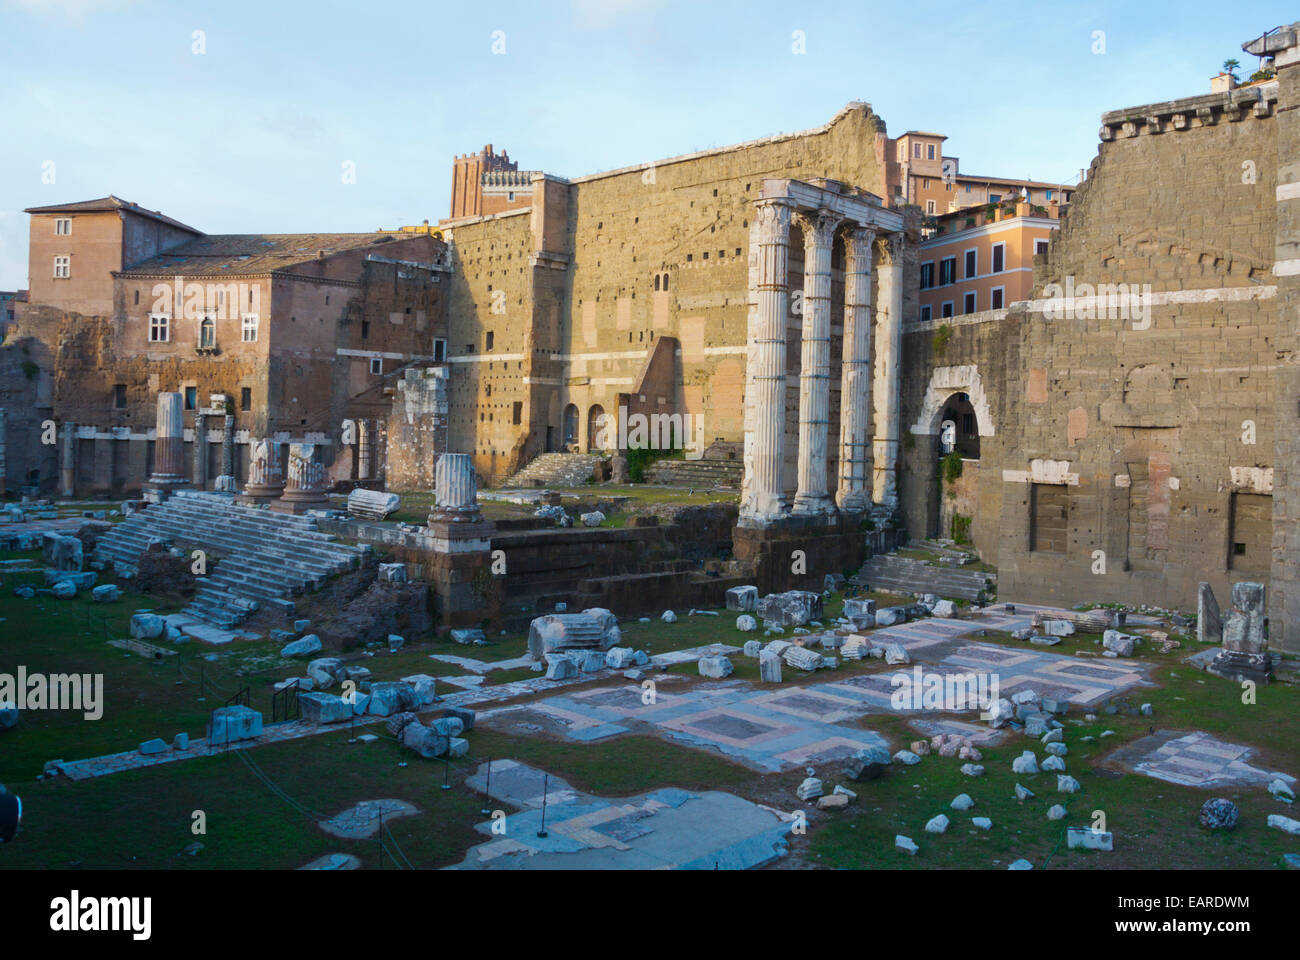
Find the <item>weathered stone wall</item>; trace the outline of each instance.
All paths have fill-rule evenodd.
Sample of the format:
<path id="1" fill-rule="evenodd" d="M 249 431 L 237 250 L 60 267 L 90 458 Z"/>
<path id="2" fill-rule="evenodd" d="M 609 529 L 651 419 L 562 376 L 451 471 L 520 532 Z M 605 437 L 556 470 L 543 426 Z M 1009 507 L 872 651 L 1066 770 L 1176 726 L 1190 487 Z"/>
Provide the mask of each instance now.
<path id="1" fill-rule="evenodd" d="M 884 123 L 864 104 L 852 104 L 822 128 L 567 181 L 535 177 L 532 215 L 507 215 L 448 224 L 456 250 L 450 317 L 453 362 L 452 447 L 474 452 L 480 472 L 495 480 L 527 458 L 563 443 L 564 411 L 571 403 L 578 409 L 579 448 L 587 448 L 587 422 L 594 407 L 615 414 L 619 396 L 633 390 L 659 336 L 678 340 L 679 385 L 663 411 L 702 416 L 706 441 L 742 439 L 743 395 L 747 324 L 749 219 L 764 178 L 834 179 L 884 195 Z M 839 341 L 843 311 L 843 251 L 836 243 L 832 292 L 832 437 L 837 436 Z M 511 375 L 534 364 L 527 381 L 494 386 L 491 401 L 486 397 L 485 376 L 496 372 L 488 356 L 464 357 L 470 344 L 483 351 L 483 333 L 491 328 Z M 797 410 L 799 350 L 790 350 L 789 410 Z M 791 247 L 791 284 L 801 284 L 802 241 L 796 230 Z M 494 409 L 496 399 L 523 402 L 530 414 L 515 424 L 508 402 Z M 797 426 L 793 419 L 789 479 L 793 489 Z M 506 314 L 493 314 L 492 293 L 503 290 Z M 520 270 L 519 254 L 531 255 L 535 271 Z M 790 331 L 796 345 L 801 317 L 791 314 Z"/>
<path id="2" fill-rule="evenodd" d="M 1107 114 L 1101 147 L 1047 256 L 1036 258 L 1033 302 L 996 314 L 959 318 L 941 351 L 934 344 L 938 323 L 909 328 L 903 411 L 915 443 L 906 453 L 905 510 L 912 533 L 935 531 L 935 436 L 920 433 L 936 407 L 924 384 L 939 379 L 939 396 L 971 377 L 945 376 L 945 368 L 977 367 L 994 434 L 982 437 L 974 536 L 983 558 L 998 563 L 1001 594 L 1031 601 L 1119 601 L 1194 608 L 1197 581 L 1208 580 L 1221 595 L 1238 579 L 1267 579 L 1271 557 L 1275 423 L 1292 433 L 1296 390 L 1279 399 L 1278 371 L 1293 369 L 1284 342 L 1273 268 L 1278 141 L 1270 91 L 1258 89 Z M 1151 285 L 1149 307 L 1103 291 L 1099 301 L 1083 285 Z M 1051 283 L 1075 290 L 1075 302 L 1050 301 Z"/>

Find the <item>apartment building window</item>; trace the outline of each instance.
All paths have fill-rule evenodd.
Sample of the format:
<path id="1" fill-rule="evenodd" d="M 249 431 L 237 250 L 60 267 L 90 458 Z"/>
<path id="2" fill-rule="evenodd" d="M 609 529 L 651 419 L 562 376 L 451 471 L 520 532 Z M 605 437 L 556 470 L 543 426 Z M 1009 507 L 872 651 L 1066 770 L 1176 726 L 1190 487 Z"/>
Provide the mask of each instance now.
<path id="1" fill-rule="evenodd" d="M 70 278 L 70 256 L 55 256 L 53 264 L 53 278 Z"/>
<path id="2" fill-rule="evenodd" d="M 1050 202 L 1053 198 L 1053 191 L 1049 189 L 1044 192 L 1046 201 Z"/>
<path id="3" fill-rule="evenodd" d="M 936 212 L 936 202 L 933 200 L 926 200 L 926 211 L 927 215 L 934 215 Z"/>
<path id="4" fill-rule="evenodd" d="M 990 193 L 988 196 L 988 202 L 993 203 L 998 203 L 1001 199 L 1001 194 L 994 194 Z"/>
<path id="5" fill-rule="evenodd" d="M 934 262 L 925 262 L 920 265 L 920 289 L 924 290 L 933 288 L 934 284 Z"/>
<path id="6" fill-rule="evenodd" d="M 363 340 L 368 338 L 370 330 L 370 321 L 365 321 L 363 320 L 361 324 L 361 337 Z"/>
<path id="7" fill-rule="evenodd" d="M 946 319 L 954 316 L 954 305 L 953 301 L 947 301 L 942 303 L 941 308 L 941 317 Z"/>
<path id="8" fill-rule="evenodd" d="M 921 158 L 921 144 L 916 142 L 913 146 L 913 156 L 916 160 Z"/>
<path id="9" fill-rule="evenodd" d="M 494 331 L 487 331 L 485 338 L 485 352 L 493 350 L 494 346 Z"/>
<path id="10" fill-rule="evenodd" d="M 114 389 L 114 408 L 119 410 L 127 408 L 127 388 L 125 384 L 115 384 Z"/>
<path id="11" fill-rule="evenodd" d="M 977 302 L 977 296 L 976 292 L 969 292 L 964 294 L 963 301 L 963 312 L 966 314 L 971 314 L 976 312 Z"/>
<path id="12" fill-rule="evenodd" d="M 1049 241 L 1045 239 L 1037 239 L 1035 242 L 1035 246 L 1034 251 L 1036 255 L 1046 254 L 1049 246 Z"/>
<path id="13" fill-rule="evenodd" d="M 999 273 L 1004 271 L 1005 263 L 1005 243 L 995 243 L 992 248 L 992 273 Z"/>
<path id="14" fill-rule="evenodd" d="M 521 425 L 522 419 L 522 402 L 517 401 L 512 403 L 512 425 Z"/>
<path id="15" fill-rule="evenodd" d="M 932 310 L 931 306 L 927 304 L 928 305 L 922 305 L 920 309 L 920 318 L 921 322 L 927 322 L 931 320 L 932 316 Z"/>
<path id="16" fill-rule="evenodd" d="M 152 342 L 160 343 L 169 341 L 169 316 L 164 314 L 150 314 L 149 341 Z"/>
<path id="17" fill-rule="evenodd" d="M 445 339 L 437 338 L 433 342 L 433 358 L 435 362 L 446 362 L 446 357 L 447 342 Z"/>
<path id="18" fill-rule="evenodd" d="M 215 347 L 215 321 L 211 318 L 206 318 L 201 322 L 200 331 L 200 341 L 199 345 L 201 348 L 208 349 Z"/>
<path id="19" fill-rule="evenodd" d="M 71 218 L 56 218 L 54 222 L 55 226 L 55 234 L 61 236 L 66 236 L 71 234 Z"/>
<path id="20" fill-rule="evenodd" d="M 1001 309 L 1004 305 L 1004 287 L 994 287 L 991 291 L 991 298 L 990 305 L 991 309 Z"/>
<path id="21" fill-rule="evenodd" d="M 383 359 L 380 357 L 371 357 L 369 363 L 369 370 L 372 375 L 382 375 L 383 371 Z"/>
<path id="22" fill-rule="evenodd" d="M 956 282 L 956 256 L 944 258 L 940 262 L 940 267 L 939 284 L 942 286 L 950 285 Z"/>
<path id="23" fill-rule="evenodd" d="M 931 160 L 935 160 L 935 148 L 933 144 L 929 144 L 931 145 L 927 145 L 927 159 Z"/>
<path id="24" fill-rule="evenodd" d="M 973 278 L 978 275 L 977 265 L 978 263 L 977 250 L 973 249 L 964 252 L 964 278 L 969 279 Z"/>
<path id="25" fill-rule="evenodd" d="M 184 409 L 189 410 L 195 410 L 197 407 L 197 386 L 186 386 L 184 389 Z"/>
<path id="26" fill-rule="evenodd" d="M 243 314 L 241 322 L 242 342 L 255 342 L 258 338 L 258 326 L 259 318 L 257 314 Z"/>
<path id="27" fill-rule="evenodd" d="M 240 411 L 247 412 L 251 411 L 251 388 L 242 386 L 240 396 Z"/>

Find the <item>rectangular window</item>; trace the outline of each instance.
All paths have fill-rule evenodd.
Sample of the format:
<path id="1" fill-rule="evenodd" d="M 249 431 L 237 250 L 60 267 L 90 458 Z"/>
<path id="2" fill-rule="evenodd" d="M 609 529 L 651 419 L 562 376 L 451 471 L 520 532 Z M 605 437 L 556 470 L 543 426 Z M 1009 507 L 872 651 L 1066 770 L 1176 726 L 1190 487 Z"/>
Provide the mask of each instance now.
<path id="1" fill-rule="evenodd" d="M 932 314 L 932 310 L 931 306 L 927 304 L 928 305 L 922 305 L 920 309 L 920 318 L 921 322 L 927 322 L 931 320 Z"/>
<path id="2" fill-rule="evenodd" d="M 1004 271 L 1005 243 L 995 243 L 992 248 L 992 273 L 999 273 Z"/>
<path id="3" fill-rule="evenodd" d="M 494 346 L 494 331 L 487 331 L 485 338 L 485 352 L 493 350 Z"/>
<path id="4" fill-rule="evenodd" d="M 437 338 L 433 342 L 433 357 L 435 362 L 446 362 L 446 357 L 447 342 L 445 339 Z"/>
<path id="5" fill-rule="evenodd" d="M 920 289 L 924 290 L 933 288 L 934 284 L 934 266 L 933 262 L 927 262 L 920 265 Z"/>
<path id="6" fill-rule="evenodd" d="M 71 218 L 55 218 L 55 234 L 62 236 L 70 235 L 71 231 Z"/>
<path id="7" fill-rule="evenodd" d="M 383 369 L 383 359 L 380 357 L 371 357 L 369 363 L 369 370 L 372 375 L 382 375 Z"/>
<path id="8" fill-rule="evenodd" d="M 114 389 L 114 408 L 119 410 L 127 408 L 127 388 L 125 384 L 115 384 Z"/>
<path id="9" fill-rule="evenodd" d="M 926 200 L 926 211 L 927 215 L 934 215 L 936 211 L 936 204 L 934 200 Z"/>
<path id="10" fill-rule="evenodd" d="M 1045 191 L 1045 199 L 1050 202 L 1053 198 L 1053 191 L 1049 189 Z"/>
<path id="11" fill-rule="evenodd" d="M 964 294 L 963 301 L 963 313 L 968 314 L 976 313 L 977 295 L 975 292 L 969 292 Z"/>
<path id="12" fill-rule="evenodd" d="M 149 342 L 169 342 L 169 316 L 162 314 L 150 314 Z"/>
<path id="13" fill-rule="evenodd" d="M 1045 239 L 1037 239 L 1035 242 L 1035 247 L 1034 251 L 1036 255 L 1046 254 L 1049 246 L 1049 241 Z"/>
<path id="14" fill-rule="evenodd" d="M 977 250 L 971 249 L 964 252 L 964 277 L 969 280 L 977 275 L 977 262 L 978 264 Z"/>
<path id="15" fill-rule="evenodd" d="M 512 425 L 521 425 L 522 419 L 522 402 L 517 401 L 512 404 Z"/>
<path id="16" fill-rule="evenodd" d="M 211 318 L 205 318 L 201 321 L 200 328 L 200 348 L 209 349 L 215 347 L 215 321 Z"/>
<path id="17" fill-rule="evenodd" d="M 941 259 L 940 268 L 939 284 L 942 286 L 950 285 L 956 282 L 956 256 Z"/>
<path id="18" fill-rule="evenodd" d="M 240 411 L 247 412 L 251 411 L 251 388 L 242 386 L 240 396 Z"/>
<path id="19" fill-rule="evenodd" d="M 913 156 L 916 160 L 921 158 L 921 144 L 916 142 L 913 146 Z"/>
<path id="20" fill-rule="evenodd" d="M 188 386 L 184 388 L 184 409 L 189 410 L 195 410 L 197 407 L 197 387 L 193 386 Z"/>
<path id="21" fill-rule="evenodd" d="M 935 148 L 933 144 L 929 144 L 931 145 L 927 145 L 927 159 L 931 160 L 935 159 Z"/>
<path id="22" fill-rule="evenodd" d="M 954 305 L 952 301 L 946 301 L 941 306 L 941 318 L 951 318 L 954 314 Z"/>
<path id="23" fill-rule="evenodd" d="M 370 330 L 370 321 L 365 321 L 363 320 L 361 324 L 361 337 L 363 340 L 368 338 Z"/>
<path id="24" fill-rule="evenodd" d="M 70 256 L 55 256 L 53 264 L 53 278 L 70 278 Z"/>
<path id="25" fill-rule="evenodd" d="M 1004 305 L 1004 287 L 994 287 L 991 292 L 990 309 L 1001 309 Z"/>
<path id="26" fill-rule="evenodd" d="M 241 323 L 242 337 L 242 342 L 255 342 L 258 338 L 258 326 L 259 318 L 257 314 L 243 314 Z"/>
<path id="27" fill-rule="evenodd" d="M 1001 194 L 994 194 L 990 193 L 988 196 L 988 202 L 993 203 L 999 202 L 1001 198 Z"/>

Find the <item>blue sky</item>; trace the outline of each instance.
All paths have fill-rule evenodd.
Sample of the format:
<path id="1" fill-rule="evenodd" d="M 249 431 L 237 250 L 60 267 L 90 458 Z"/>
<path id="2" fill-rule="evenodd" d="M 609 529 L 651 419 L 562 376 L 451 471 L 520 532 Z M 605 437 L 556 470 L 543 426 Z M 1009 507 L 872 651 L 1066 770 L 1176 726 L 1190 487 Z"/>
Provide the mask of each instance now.
<path id="1" fill-rule="evenodd" d="M 942 132 L 965 172 L 1071 181 L 1096 153 L 1099 115 L 1106 110 L 1203 93 L 1223 60 L 1235 56 L 1249 74 L 1257 62 L 1240 51 L 1240 43 L 1296 16 L 1282 4 L 1164 3 L 902 3 L 685 0 L 537 0 L 531 3 L 357 2 L 159 2 L 155 0 L 0 0 L 0 290 L 27 286 L 27 207 L 118 194 L 210 232 L 369 231 L 448 215 L 451 157 L 493 143 L 527 168 L 574 176 L 822 124 L 849 100 L 868 100 L 896 135 L 911 128 Z M 342 183 L 343 164 L 355 163 L 356 183 Z M 806 53 L 792 52 L 794 31 L 803 31 Z M 504 53 L 493 53 L 494 31 L 504 31 Z M 1104 31 L 1105 53 L 1094 53 L 1094 31 Z M 204 53 L 195 53 L 194 31 L 203 31 Z M 42 182 L 53 162 L 54 184 Z"/>

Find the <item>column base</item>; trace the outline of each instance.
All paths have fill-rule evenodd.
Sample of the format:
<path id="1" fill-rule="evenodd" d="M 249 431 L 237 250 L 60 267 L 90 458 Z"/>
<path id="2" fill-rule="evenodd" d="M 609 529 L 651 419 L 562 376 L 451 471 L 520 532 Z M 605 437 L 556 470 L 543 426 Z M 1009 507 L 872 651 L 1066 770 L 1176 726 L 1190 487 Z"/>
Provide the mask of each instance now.
<path id="1" fill-rule="evenodd" d="M 283 485 L 275 486 L 256 484 L 247 484 L 244 490 L 237 495 L 234 501 L 238 504 L 248 506 L 259 506 L 266 505 L 278 500 L 284 493 Z"/>
<path id="2" fill-rule="evenodd" d="M 814 516 L 825 517 L 829 521 L 833 521 L 838 512 L 835 504 L 829 495 L 822 495 L 813 496 L 803 495 L 796 496 L 791 512 L 798 516 Z"/>
<path id="3" fill-rule="evenodd" d="M 1271 681 L 1273 674 L 1273 656 L 1269 653 L 1251 654 L 1237 651 L 1221 650 L 1206 667 L 1207 672 L 1235 682 L 1249 681 L 1259 684 L 1266 684 Z"/>
<path id="4" fill-rule="evenodd" d="M 142 494 L 142 499 L 149 503 L 160 504 L 175 492 L 182 489 L 188 489 L 190 485 L 188 481 L 184 479 L 173 480 L 157 478 L 152 478 L 143 485 Z"/>
<path id="5" fill-rule="evenodd" d="M 270 510 L 274 512 L 299 515 L 304 514 L 310 510 L 325 510 L 331 508 L 331 503 L 323 491 L 295 491 L 284 495 L 270 504 Z"/>

